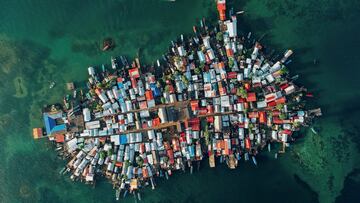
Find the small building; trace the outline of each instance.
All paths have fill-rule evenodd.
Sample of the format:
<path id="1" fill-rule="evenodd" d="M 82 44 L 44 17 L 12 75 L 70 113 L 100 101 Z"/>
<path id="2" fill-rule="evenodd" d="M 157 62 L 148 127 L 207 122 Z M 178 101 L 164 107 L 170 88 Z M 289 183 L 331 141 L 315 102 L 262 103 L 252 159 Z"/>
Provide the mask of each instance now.
<path id="1" fill-rule="evenodd" d="M 248 92 L 250 93 L 247 93 L 247 99 L 245 99 L 249 102 L 253 102 L 257 101 L 256 96 L 256 94 L 252 92 Z"/>
<path id="2" fill-rule="evenodd" d="M 42 138 L 43 134 L 43 132 L 42 128 L 33 128 L 33 138 L 36 139 Z"/>
<path id="3" fill-rule="evenodd" d="M 83 111 L 83 117 L 85 122 L 87 122 L 91 120 L 91 113 L 89 109 L 90 108 L 84 108 Z"/>

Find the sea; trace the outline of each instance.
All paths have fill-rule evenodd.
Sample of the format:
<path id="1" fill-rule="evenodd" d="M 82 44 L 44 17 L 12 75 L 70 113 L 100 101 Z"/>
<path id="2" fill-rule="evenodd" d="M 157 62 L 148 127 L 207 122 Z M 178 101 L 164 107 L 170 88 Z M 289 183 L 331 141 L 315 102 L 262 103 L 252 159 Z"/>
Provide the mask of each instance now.
<path id="1" fill-rule="evenodd" d="M 35 141 L 32 137 L 32 127 L 43 127 L 41 110 L 44 105 L 61 102 L 65 94 L 69 94 L 65 85 L 68 81 L 80 87 L 87 78 L 87 67 L 110 63 L 110 56 L 126 55 L 129 59 L 139 56 L 142 64 L 151 64 L 168 50 L 171 40 L 179 38 L 181 34 L 188 36 L 193 33 L 192 25 L 199 26 L 201 18 L 205 18 L 208 25 L 217 23 L 218 16 L 214 0 L 61 0 L 0 0 L 0 202 L 8 203 L 21 202 L 115 202 L 115 194 L 110 183 L 104 179 L 97 181 L 95 188 L 79 182 L 72 182 L 68 176 L 58 175 L 66 161 L 58 158 L 52 144 L 45 139 Z M 206 161 L 202 162 L 199 172 L 195 169 L 193 174 L 176 172 L 167 180 L 157 179 L 157 189 L 146 188 L 142 193 L 142 202 L 297 202 L 301 203 L 310 202 L 360 202 L 360 105 L 360 62 L 359 58 L 360 40 L 360 0 L 227 0 L 227 7 L 234 7 L 234 12 L 244 10 L 244 14 L 238 16 L 238 27 L 240 34 L 247 35 L 250 31 L 252 37 L 279 54 L 290 48 L 295 52 L 288 67 L 292 75 L 300 75 L 296 83 L 307 88 L 315 96 L 306 100 L 308 108 L 320 107 L 324 115 L 311 125 L 317 134 L 306 128 L 300 132 L 296 142 L 287 149 L 287 153 L 274 158 L 275 151 L 260 153 L 257 168 L 251 163 L 241 161 L 235 171 L 221 165 L 210 169 Z M 116 48 L 108 52 L 101 51 L 102 40 L 108 36 L 115 40 Z M 135 202 L 134 197 L 130 195 L 119 202 Z M 48 88 L 53 80 L 56 84 L 53 89 Z"/>

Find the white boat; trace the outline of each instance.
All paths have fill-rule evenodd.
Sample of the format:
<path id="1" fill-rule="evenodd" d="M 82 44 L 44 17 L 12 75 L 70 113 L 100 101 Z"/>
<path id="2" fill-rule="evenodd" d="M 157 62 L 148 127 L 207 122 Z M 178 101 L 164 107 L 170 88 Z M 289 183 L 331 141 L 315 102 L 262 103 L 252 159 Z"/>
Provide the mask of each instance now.
<path id="1" fill-rule="evenodd" d="M 269 142 L 268 147 L 268 152 L 272 151 L 271 150 L 271 144 Z"/>
<path id="2" fill-rule="evenodd" d="M 235 13 L 238 14 L 236 15 L 242 14 L 246 11 L 239 11 Z"/>
<path id="3" fill-rule="evenodd" d="M 116 192 L 116 199 L 118 202 L 120 194 L 120 189 L 117 189 Z"/>
<path id="4" fill-rule="evenodd" d="M 257 166 L 257 162 L 255 156 L 252 156 L 252 160 L 255 166 Z"/>
<path id="5" fill-rule="evenodd" d="M 275 159 L 277 159 L 278 155 L 278 153 L 275 153 Z"/>
<path id="6" fill-rule="evenodd" d="M 117 68 L 116 59 L 113 57 L 111 57 L 111 61 L 112 69 L 116 69 Z"/>
<path id="7" fill-rule="evenodd" d="M 55 86 L 56 83 L 53 81 L 52 81 L 49 86 L 50 90 L 51 89 Z"/>
<path id="8" fill-rule="evenodd" d="M 317 135 L 319 133 L 312 127 L 311 126 L 311 131 L 315 134 Z"/>
<path id="9" fill-rule="evenodd" d="M 244 154 L 245 161 L 248 161 L 249 160 L 249 156 L 247 152 Z"/>

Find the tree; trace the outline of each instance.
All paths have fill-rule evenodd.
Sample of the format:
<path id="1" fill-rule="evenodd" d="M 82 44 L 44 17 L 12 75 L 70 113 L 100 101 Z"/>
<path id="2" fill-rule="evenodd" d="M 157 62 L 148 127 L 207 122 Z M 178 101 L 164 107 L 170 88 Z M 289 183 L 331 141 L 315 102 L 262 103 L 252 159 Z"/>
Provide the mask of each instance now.
<path id="1" fill-rule="evenodd" d="M 107 152 L 107 156 L 109 156 L 109 157 L 113 154 L 113 150 L 111 149 L 110 148 Z"/>
<path id="2" fill-rule="evenodd" d="M 95 90 L 94 89 L 90 89 L 89 93 L 90 93 L 91 96 L 94 96 L 95 94 Z"/>
<path id="3" fill-rule="evenodd" d="M 102 89 L 104 88 L 104 85 L 102 83 L 98 83 L 96 84 L 97 88 Z"/>
<path id="4" fill-rule="evenodd" d="M 279 116 L 280 119 L 282 120 L 286 119 L 286 114 L 285 113 L 281 113 Z"/>
<path id="5" fill-rule="evenodd" d="M 296 128 L 300 127 L 300 122 L 297 121 L 293 123 L 293 127 Z"/>
<path id="6" fill-rule="evenodd" d="M 165 157 L 164 155 L 163 160 L 166 164 L 169 160 L 170 159 L 166 156 Z"/>
<path id="7" fill-rule="evenodd" d="M 143 165 L 143 161 L 142 157 L 138 156 L 137 155 L 136 160 L 137 165 L 141 167 Z"/>
<path id="8" fill-rule="evenodd" d="M 161 97 L 161 103 L 164 104 L 166 103 L 166 101 L 164 97 Z"/>
<path id="9" fill-rule="evenodd" d="M 284 66 L 280 69 L 280 74 L 283 75 L 288 73 L 289 72 L 287 68 Z"/>
<path id="10" fill-rule="evenodd" d="M 237 89 L 237 94 L 236 92 L 237 96 L 238 96 L 242 98 L 247 98 L 247 94 L 246 90 L 242 87 L 241 87 Z"/>
<path id="11" fill-rule="evenodd" d="M 234 59 L 230 57 L 228 63 L 228 64 L 231 69 L 234 65 Z"/>
<path id="12" fill-rule="evenodd" d="M 185 75 L 182 75 L 181 78 L 182 82 L 187 86 L 188 86 L 189 82 Z"/>
<path id="13" fill-rule="evenodd" d="M 203 71 L 204 71 L 205 65 L 204 61 L 203 63 L 202 61 L 199 65 L 199 68 Z"/>
<path id="14" fill-rule="evenodd" d="M 169 89 L 170 89 L 169 85 L 166 85 L 164 89 L 165 92 L 168 93 L 169 93 Z"/>
<path id="15" fill-rule="evenodd" d="M 218 41 L 222 41 L 223 39 L 223 33 L 222 32 L 218 32 L 216 35 L 216 40 Z"/>
<path id="16" fill-rule="evenodd" d="M 284 107 L 284 105 L 282 104 L 277 104 L 276 107 L 277 110 L 282 110 Z"/>
<path id="17" fill-rule="evenodd" d="M 195 68 L 194 71 L 196 75 L 199 75 L 201 72 L 200 68 Z"/>

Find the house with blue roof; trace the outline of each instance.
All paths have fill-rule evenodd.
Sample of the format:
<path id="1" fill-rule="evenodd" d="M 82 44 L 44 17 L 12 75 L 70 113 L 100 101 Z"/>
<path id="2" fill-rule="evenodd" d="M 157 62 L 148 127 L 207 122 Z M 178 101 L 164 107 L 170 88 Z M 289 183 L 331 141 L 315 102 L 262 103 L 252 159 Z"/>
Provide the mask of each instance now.
<path id="1" fill-rule="evenodd" d="M 56 112 L 47 112 L 43 113 L 43 117 L 47 135 L 64 134 L 66 131 L 66 124 L 65 124 L 63 119 L 62 118 L 63 113 L 62 111 L 58 111 Z"/>

